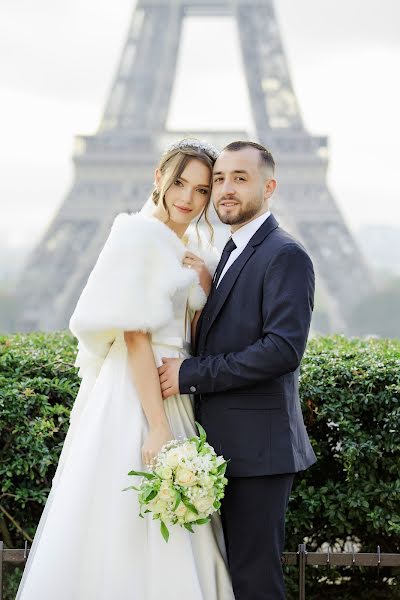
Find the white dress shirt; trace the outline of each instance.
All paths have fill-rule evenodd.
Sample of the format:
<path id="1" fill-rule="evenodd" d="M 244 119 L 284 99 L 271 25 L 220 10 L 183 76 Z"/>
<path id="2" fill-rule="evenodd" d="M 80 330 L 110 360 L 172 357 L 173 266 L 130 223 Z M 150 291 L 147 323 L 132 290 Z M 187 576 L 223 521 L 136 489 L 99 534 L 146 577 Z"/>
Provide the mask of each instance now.
<path id="1" fill-rule="evenodd" d="M 252 237 L 272 213 L 268 211 L 255 219 L 244 225 L 231 235 L 232 239 L 236 245 L 236 249 L 232 251 L 219 279 L 217 286 L 220 284 L 226 272 L 243 251 Z"/>

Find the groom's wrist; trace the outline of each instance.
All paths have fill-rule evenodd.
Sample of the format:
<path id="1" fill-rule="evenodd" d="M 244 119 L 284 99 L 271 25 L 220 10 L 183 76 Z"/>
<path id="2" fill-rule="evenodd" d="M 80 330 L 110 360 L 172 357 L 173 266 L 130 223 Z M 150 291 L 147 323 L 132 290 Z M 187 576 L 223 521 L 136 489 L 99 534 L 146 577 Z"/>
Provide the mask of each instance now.
<path id="1" fill-rule="evenodd" d="M 179 389 L 181 394 L 187 394 L 200 393 L 199 385 L 196 379 L 196 364 L 198 359 L 196 357 L 192 357 L 184 360 L 181 365 L 179 371 Z"/>

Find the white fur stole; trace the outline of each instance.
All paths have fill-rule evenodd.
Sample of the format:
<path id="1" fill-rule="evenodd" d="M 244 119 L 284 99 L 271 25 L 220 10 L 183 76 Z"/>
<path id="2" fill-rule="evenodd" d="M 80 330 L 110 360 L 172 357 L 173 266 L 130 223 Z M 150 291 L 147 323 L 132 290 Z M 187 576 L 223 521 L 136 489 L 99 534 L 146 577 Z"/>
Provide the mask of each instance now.
<path id="1" fill-rule="evenodd" d="M 137 213 L 132 214 L 120 213 L 114 220 L 109 236 L 79 298 L 69 324 L 70 330 L 79 340 L 79 350 L 76 363 L 84 372 L 86 366 L 100 366 L 117 334 L 122 331 L 144 331 L 153 332 L 167 324 L 173 317 L 172 298 L 177 289 L 188 288 L 188 304 L 192 312 L 201 309 L 206 301 L 206 296 L 200 285 L 197 272 L 183 267 L 182 262 L 185 251 L 189 250 L 202 258 L 213 276 L 219 257 L 218 252 L 201 236 L 200 245 L 193 227 L 188 228 L 189 243 L 186 247 L 174 232 L 156 218 Z"/>

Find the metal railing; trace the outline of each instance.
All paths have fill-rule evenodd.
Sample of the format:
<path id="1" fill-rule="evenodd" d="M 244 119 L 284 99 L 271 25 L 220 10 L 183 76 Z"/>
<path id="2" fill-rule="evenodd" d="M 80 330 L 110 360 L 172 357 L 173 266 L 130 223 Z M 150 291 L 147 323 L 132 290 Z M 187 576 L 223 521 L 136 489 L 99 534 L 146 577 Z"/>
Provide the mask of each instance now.
<path id="1" fill-rule="evenodd" d="M 306 544 L 299 544 L 297 552 L 285 552 L 283 556 L 283 565 L 297 565 L 299 572 L 298 576 L 299 586 L 299 600 L 306 600 L 305 586 L 306 578 L 306 566 L 313 566 L 336 567 L 373 567 L 379 569 L 385 567 L 400 567 L 400 554 L 382 553 L 378 545 L 376 553 L 348 552 L 331 552 L 328 548 L 328 552 L 308 552 L 306 548 Z"/>
<path id="2" fill-rule="evenodd" d="M 376 568 L 391 567 L 400 567 L 400 554 L 381 553 L 379 545 L 375 553 L 343 552 L 324 552 L 308 552 L 306 548 L 306 544 L 299 544 L 297 552 L 285 552 L 282 561 L 285 566 L 298 566 L 299 592 L 298 600 L 306 600 L 305 590 L 306 574 L 306 566 L 344 567 L 348 566 L 355 567 L 372 567 Z M 24 565 L 30 552 L 26 541 L 24 549 L 12 549 L 4 548 L 3 542 L 0 540 L 0 600 L 3 598 L 2 590 L 3 590 L 2 580 L 3 566 L 5 563 L 12 565 L 17 566 Z"/>

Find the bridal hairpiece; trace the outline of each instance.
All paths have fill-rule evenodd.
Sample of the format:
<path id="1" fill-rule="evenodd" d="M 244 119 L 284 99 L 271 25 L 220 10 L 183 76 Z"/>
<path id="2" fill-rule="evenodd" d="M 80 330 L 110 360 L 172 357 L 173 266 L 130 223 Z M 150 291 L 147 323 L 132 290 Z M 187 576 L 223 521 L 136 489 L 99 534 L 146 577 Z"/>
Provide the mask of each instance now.
<path id="1" fill-rule="evenodd" d="M 175 143 L 174 143 L 167 147 L 163 154 L 166 154 L 173 150 L 177 149 L 181 149 L 192 148 L 199 152 L 203 152 L 207 154 L 211 159 L 215 161 L 219 155 L 219 151 L 213 146 L 207 142 L 203 140 L 199 140 L 195 138 L 187 138 Z"/>

